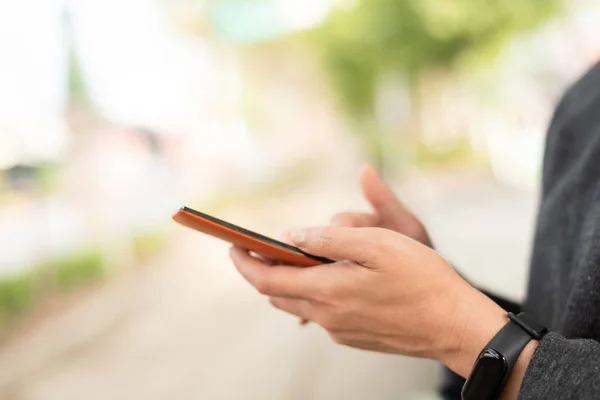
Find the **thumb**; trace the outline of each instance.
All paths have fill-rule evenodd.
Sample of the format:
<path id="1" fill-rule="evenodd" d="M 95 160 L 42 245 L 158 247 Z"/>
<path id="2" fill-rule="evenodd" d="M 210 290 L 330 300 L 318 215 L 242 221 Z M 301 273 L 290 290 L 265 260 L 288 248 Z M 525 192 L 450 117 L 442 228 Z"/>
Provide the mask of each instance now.
<path id="1" fill-rule="evenodd" d="M 382 179 L 377 172 L 372 166 L 367 164 L 361 169 L 359 181 L 364 196 L 374 209 L 381 221 L 396 221 L 401 220 L 404 215 L 409 213 L 390 188 Z"/>

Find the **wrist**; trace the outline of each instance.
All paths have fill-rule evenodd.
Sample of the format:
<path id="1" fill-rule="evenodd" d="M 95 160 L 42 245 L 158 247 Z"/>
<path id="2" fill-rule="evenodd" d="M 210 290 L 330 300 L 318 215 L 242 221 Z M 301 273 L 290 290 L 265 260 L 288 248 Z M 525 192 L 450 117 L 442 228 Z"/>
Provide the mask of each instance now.
<path id="1" fill-rule="evenodd" d="M 450 343 L 438 358 L 446 366 L 464 378 L 468 377 L 479 355 L 486 345 L 506 324 L 508 320 L 506 311 L 476 289 L 470 288 L 473 292 L 458 308 L 456 321 L 451 335 Z"/>
<path id="2" fill-rule="evenodd" d="M 512 400 L 517 398 L 520 391 L 521 385 L 526 371 L 530 363 L 535 351 L 539 345 L 539 341 L 535 340 L 531 340 L 521 353 L 506 383 L 502 394 L 500 398 L 502 400 Z"/>

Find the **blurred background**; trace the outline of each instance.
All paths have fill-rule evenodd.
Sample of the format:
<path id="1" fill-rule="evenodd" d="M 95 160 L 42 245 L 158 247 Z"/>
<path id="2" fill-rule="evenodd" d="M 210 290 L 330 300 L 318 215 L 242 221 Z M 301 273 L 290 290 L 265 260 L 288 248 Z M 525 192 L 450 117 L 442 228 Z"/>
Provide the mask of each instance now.
<path id="1" fill-rule="evenodd" d="M 376 164 L 401 198 L 426 222 L 438 250 L 479 286 L 515 300 L 523 299 L 537 197 L 545 130 L 561 92 L 600 57 L 600 2 L 581 0 L 508 0 L 487 2 L 431 0 L 0 0 L 0 393 L 1 399 L 434 399 L 440 366 L 435 362 L 364 352 L 334 345 L 318 326 L 299 327 L 296 319 L 275 311 L 236 274 L 227 257 L 227 244 L 174 225 L 169 216 L 183 203 L 273 237 L 292 227 L 326 224 L 337 211 L 367 208 L 357 186 L 357 171 L 363 162 Z"/>

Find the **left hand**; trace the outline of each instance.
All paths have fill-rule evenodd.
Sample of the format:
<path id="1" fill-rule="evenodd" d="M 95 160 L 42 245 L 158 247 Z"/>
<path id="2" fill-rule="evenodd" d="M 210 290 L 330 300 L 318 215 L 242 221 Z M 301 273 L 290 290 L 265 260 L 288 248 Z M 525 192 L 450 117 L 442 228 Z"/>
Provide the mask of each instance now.
<path id="1" fill-rule="evenodd" d="M 290 236 L 294 244 L 306 252 L 340 261 L 316 267 L 273 266 L 250 255 L 247 251 L 234 247 L 230 254 L 239 272 L 261 293 L 267 295 L 274 306 L 289 313 L 315 322 L 325 328 L 335 342 L 358 348 L 440 360 L 462 376 L 467 376 L 480 351 L 507 321 L 505 312 L 491 300 L 464 281 L 438 253 L 424 245 L 398 233 L 380 228 L 354 228 L 329 226 L 294 232 Z"/>

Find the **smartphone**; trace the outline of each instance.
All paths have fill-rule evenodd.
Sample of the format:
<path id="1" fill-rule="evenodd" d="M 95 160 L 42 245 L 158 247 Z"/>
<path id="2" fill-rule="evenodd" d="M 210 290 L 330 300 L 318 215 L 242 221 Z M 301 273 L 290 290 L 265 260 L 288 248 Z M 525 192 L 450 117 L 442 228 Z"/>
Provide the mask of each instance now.
<path id="1" fill-rule="evenodd" d="M 184 206 L 179 209 L 172 217 L 175 221 L 185 226 L 196 230 L 220 239 L 273 260 L 281 262 L 285 264 L 299 266 L 314 266 L 334 262 L 333 260 L 309 254 L 296 247 L 290 245 L 254 232 L 206 214 Z"/>

